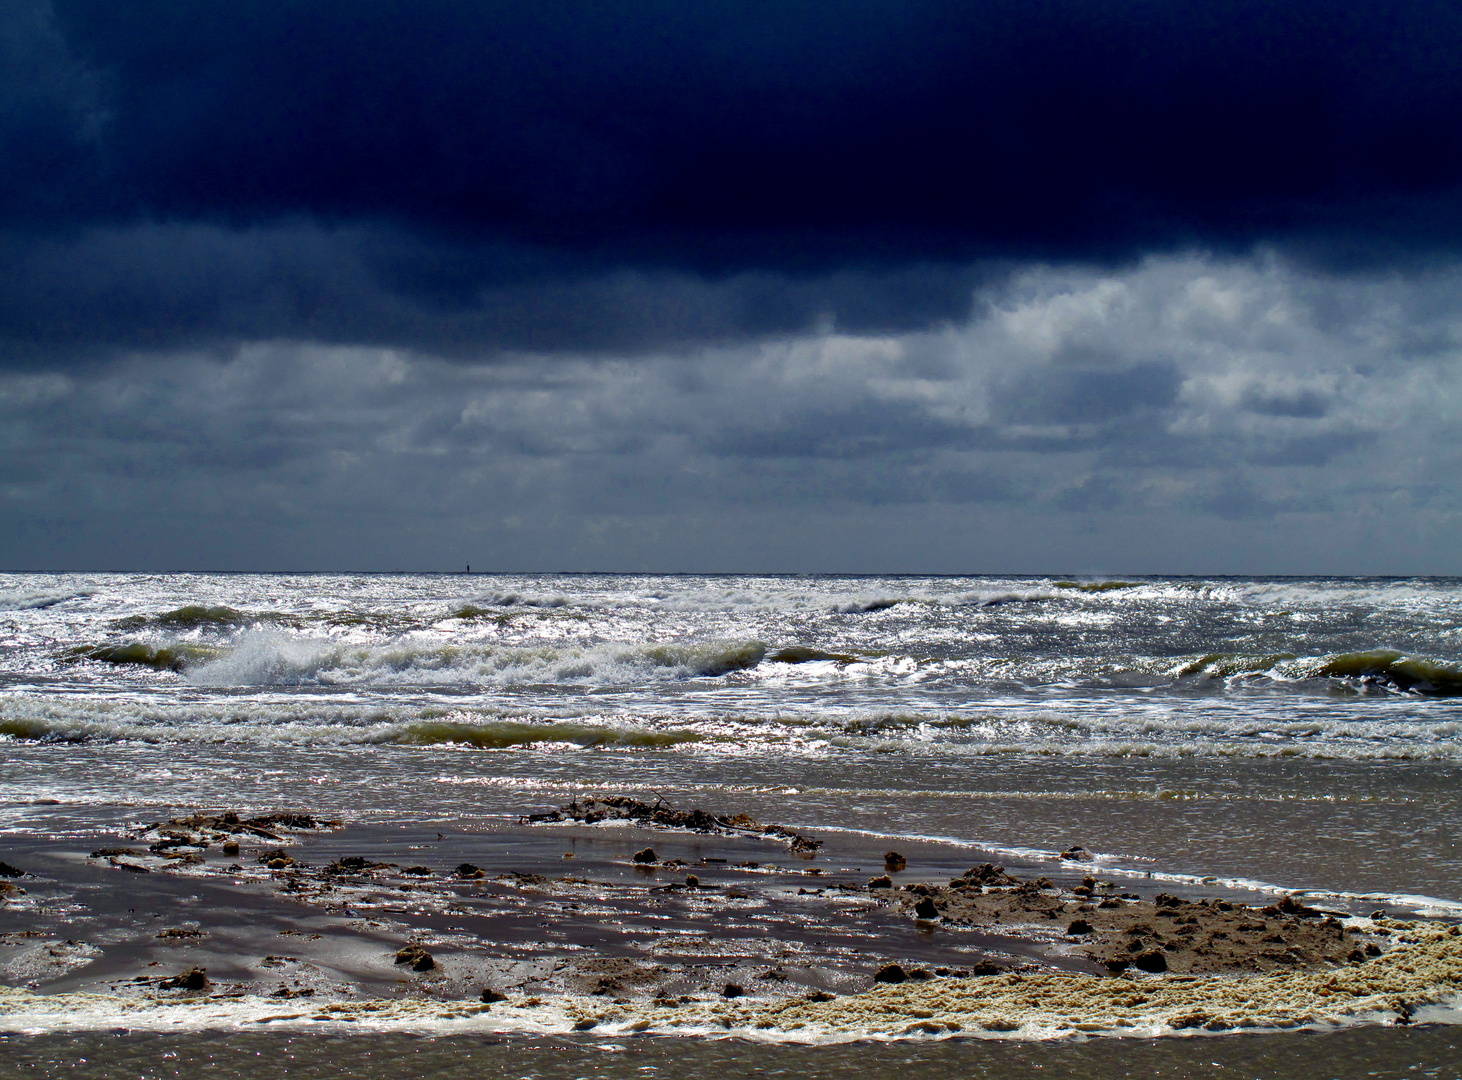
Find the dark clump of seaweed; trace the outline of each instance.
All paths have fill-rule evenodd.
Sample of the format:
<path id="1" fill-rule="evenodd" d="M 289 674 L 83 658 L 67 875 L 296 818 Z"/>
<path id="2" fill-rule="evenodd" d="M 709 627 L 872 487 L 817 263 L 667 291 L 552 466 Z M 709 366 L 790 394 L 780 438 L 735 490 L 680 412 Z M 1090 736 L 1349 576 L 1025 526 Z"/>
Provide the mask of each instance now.
<path id="1" fill-rule="evenodd" d="M 770 837 L 786 842 L 793 852 L 809 854 L 821 847 L 824 842 L 803 835 L 781 825 L 764 825 L 745 813 L 730 815 L 712 813 L 699 808 L 678 809 L 670 805 L 662 796 L 656 795 L 654 802 L 648 802 L 626 795 L 606 795 L 577 798 L 564 806 L 542 813 L 525 815 L 521 820 L 525 823 L 552 823 L 570 821 L 591 825 L 610 820 L 629 820 L 651 826 L 725 835 L 752 835 Z"/>

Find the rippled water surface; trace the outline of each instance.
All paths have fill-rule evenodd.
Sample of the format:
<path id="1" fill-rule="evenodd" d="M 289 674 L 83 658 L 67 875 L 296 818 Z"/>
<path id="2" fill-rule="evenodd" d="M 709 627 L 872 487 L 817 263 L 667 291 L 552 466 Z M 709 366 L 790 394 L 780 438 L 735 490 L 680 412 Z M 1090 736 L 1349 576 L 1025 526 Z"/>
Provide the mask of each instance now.
<path id="1" fill-rule="evenodd" d="M 372 820 L 511 817 L 589 788 L 659 792 L 808 827 L 949 838 L 986 851 L 1055 851 L 1080 842 L 1114 872 L 1247 880 L 1333 892 L 1462 901 L 1462 738 L 1457 719 L 1462 703 L 1462 581 L 1451 579 L 1133 579 L 628 576 L 14 575 L 0 578 L 0 826 L 84 832 L 97 813 L 136 814 L 168 806 L 305 806 Z"/>
<path id="2" fill-rule="evenodd" d="M 369 823 L 507 821 L 589 790 L 635 791 L 828 833 L 846 829 L 880 838 L 938 837 L 969 847 L 972 858 L 1042 858 L 1081 843 L 1108 875 L 1295 888 L 1455 915 L 1462 909 L 1462 667 L 1462 583 L 1456 580 L 711 577 L 642 576 L 14 575 L 0 578 L 0 832 L 75 841 L 173 810 L 306 808 Z M 1458 1077 L 1457 1029 L 1366 1029 L 1321 1034 L 1027 1043 L 956 1042 L 789 1047 L 675 1039 L 569 1040 L 209 1033 L 170 1036 L 103 1032 L 0 1037 L 7 1076 L 595 1076 L 720 1075 L 1089 1076 Z"/>
<path id="3" fill-rule="evenodd" d="M 793 1076 L 803 1080 L 895 1075 L 913 1080 L 968 1076 L 1056 1080 L 1241 1077 L 1271 1080 L 1414 1080 L 1456 1080 L 1462 1076 L 1462 1039 L 1455 1028 L 1353 1029 L 1320 1035 L 1231 1036 L 1222 1039 L 1102 1040 L 1048 1044 L 955 1041 L 816 1047 L 763 1046 L 730 1040 L 634 1039 L 620 1042 L 489 1038 L 416 1038 L 396 1035 L 292 1036 L 193 1033 L 186 1036 L 103 1034 L 0 1039 L 0 1051 L 14 1076 L 84 1080 L 123 1076 L 146 1080 L 173 1076 L 322 1078 L 346 1075 L 363 1080 L 393 1080 L 402 1076 L 453 1078 L 503 1077 L 512 1080 L 621 1080 L 708 1075 L 729 1079 Z"/>

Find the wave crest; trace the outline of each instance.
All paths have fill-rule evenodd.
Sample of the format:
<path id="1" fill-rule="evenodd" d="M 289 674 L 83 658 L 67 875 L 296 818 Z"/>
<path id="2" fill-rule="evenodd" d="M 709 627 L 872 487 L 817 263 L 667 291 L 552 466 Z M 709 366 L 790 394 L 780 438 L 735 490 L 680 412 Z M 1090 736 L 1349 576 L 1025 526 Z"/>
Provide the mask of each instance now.
<path id="1" fill-rule="evenodd" d="M 187 663 L 189 678 L 201 685 L 483 684 L 498 685 L 549 684 L 601 684 L 659 678 L 717 677 L 758 665 L 767 651 L 760 641 L 511 646 L 487 642 L 455 643 L 405 640 L 383 645 L 366 645 L 245 633 L 232 650 L 196 668 Z"/>
<path id="2" fill-rule="evenodd" d="M 0 592 L 0 610 L 16 611 L 23 610 L 34 610 L 48 608 L 72 599 L 84 598 L 93 594 L 85 591 L 14 590 Z"/>
<path id="3" fill-rule="evenodd" d="M 230 629 L 244 624 L 249 619 L 242 612 L 225 605 L 212 606 L 193 604 L 162 613 L 146 615 L 133 615 L 116 620 L 112 625 L 121 630 L 131 630 L 154 627 L 159 629 L 180 630 L 203 628 Z"/>

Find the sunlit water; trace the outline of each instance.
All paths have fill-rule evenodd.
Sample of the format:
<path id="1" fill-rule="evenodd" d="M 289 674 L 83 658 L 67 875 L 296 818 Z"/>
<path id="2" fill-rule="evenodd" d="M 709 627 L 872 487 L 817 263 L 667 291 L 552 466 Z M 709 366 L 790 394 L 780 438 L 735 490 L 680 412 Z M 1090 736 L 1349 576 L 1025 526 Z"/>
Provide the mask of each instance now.
<path id="1" fill-rule="evenodd" d="M 816 830 L 946 838 L 994 856 L 1087 847 L 1111 873 L 1247 881 L 1351 895 L 1462 903 L 1462 667 L 1462 581 L 1451 579 L 1145 579 L 625 576 L 13 575 L 0 578 L 0 828 L 78 837 L 171 808 L 313 809 L 364 821 L 459 821 L 514 817 L 591 789 L 649 793 Z"/>

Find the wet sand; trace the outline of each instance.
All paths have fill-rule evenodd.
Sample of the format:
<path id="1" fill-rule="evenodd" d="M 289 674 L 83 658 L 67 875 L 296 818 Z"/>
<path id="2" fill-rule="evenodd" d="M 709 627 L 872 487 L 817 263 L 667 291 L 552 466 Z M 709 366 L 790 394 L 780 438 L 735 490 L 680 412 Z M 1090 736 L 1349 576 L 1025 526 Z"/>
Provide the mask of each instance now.
<path id="1" fill-rule="evenodd" d="M 1360 1018 L 1400 1025 L 1449 1015 L 1440 1009 L 1462 988 L 1462 942 L 1445 923 L 1308 905 L 1302 898 L 1201 893 L 1103 878 L 1078 849 L 1043 863 L 969 866 L 967 851 L 934 842 L 910 843 L 891 853 L 848 833 L 816 839 L 731 814 L 662 824 L 578 809 L 573 814 L 454 830 L 347 825 L 300 814 L 249 819 L 221 812 L 183 815 L 70 847 L 50 839 L 14 837 L 0 856 L 10 869 L 0 919 L 0 1026 L 30 1030 L 124 1021 L 124 1026 L 250 1024 L 370 1023 L 381 1029 L 450 1031 L 451 1022 L 520 1031 L 744 1033 L 751 1037 L 810 1042 L 860 1037 L 1039 1037 L 1084 1031 L 1128 1034 L 1334 1024 Z"/>

